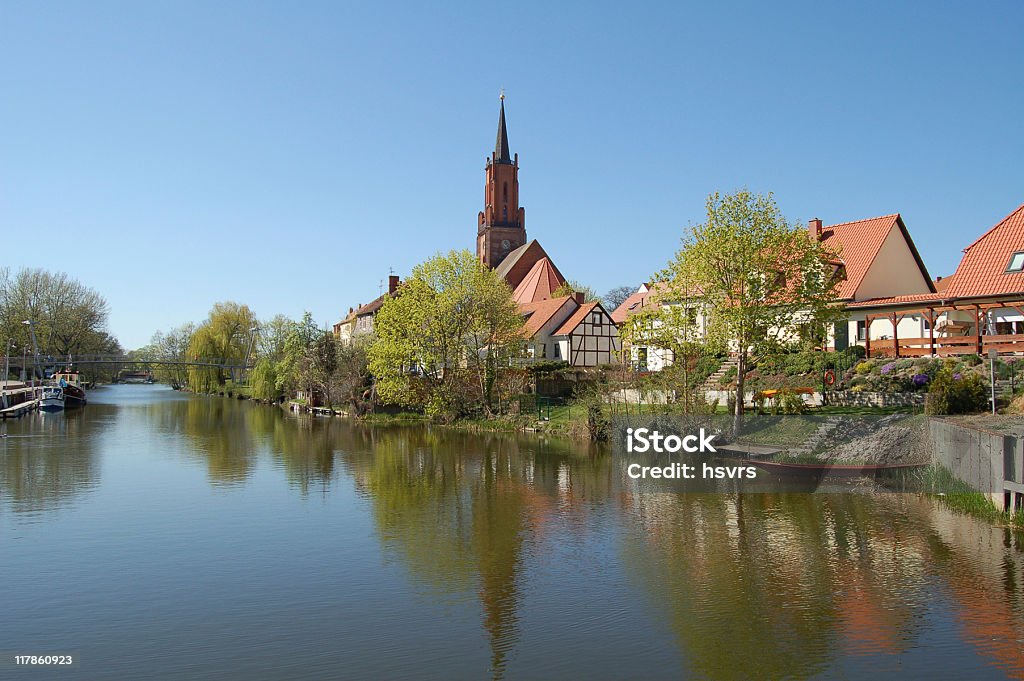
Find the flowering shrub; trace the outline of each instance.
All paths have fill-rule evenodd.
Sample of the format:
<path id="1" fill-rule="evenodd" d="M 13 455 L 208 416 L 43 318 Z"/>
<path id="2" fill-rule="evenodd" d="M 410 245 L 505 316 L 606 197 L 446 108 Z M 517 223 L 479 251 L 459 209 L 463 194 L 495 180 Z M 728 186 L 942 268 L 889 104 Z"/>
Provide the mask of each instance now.
<path id="1" fill-rule="evenodd" d="M 985 411 L 987 404 L 988 392 L 984 383 L 977 374 L 969 374 L 965 376 L 959 373 L 953 373 L 950 369 L 946 368 L 938 372 L 930 384 L 926 404 L 926 414 L 958 414 Z"/>
<path id="2" fill-rule="evenodd" d="M 928 374 L 915 374 L 912 379 L 914 385 L 919 388 L 925 386 L 930 380 Z"/>
<path id="3" fill-rule="evenodd" d="M 890 362 L 881 367 L 880 371 L 882 375 L 887 375 L 891 373 L 896 367 L 896 362 Z"/>

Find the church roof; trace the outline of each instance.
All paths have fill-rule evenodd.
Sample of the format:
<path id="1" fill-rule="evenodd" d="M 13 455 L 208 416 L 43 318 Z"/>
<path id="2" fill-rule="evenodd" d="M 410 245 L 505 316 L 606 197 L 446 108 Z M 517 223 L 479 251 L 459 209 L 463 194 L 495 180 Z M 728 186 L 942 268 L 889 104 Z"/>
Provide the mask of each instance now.
<path id="1" fill-rule="evenodd" d="M 511 251 L 498 265 L 495 270 L 498 276 L 504 279 L 514 290 L 525 279 L 535 264 L 542 258 L 550 259 L 537 240 L 532 240 L 525 244 Z M 564 281 L 564 278 L 552 261 L 551 266 L 558 277 Z"/>
<path id="2" fill-rule="evenodd" d="M 522 304 L 539 301 L 551 298 L 553 294 L 565 281 L 548 257 L 543 257 L 535 263 L 521 283 L 516 287 L 513 296 L 517 303 Z"/>
<path id="3" fill-rule="evenodd" d="M 504 106 L 504 96 L 502 96 L 500 110 L 499 122 L 496 141 L 495 156 L 497 162 L 511 163 L 511 159 L 506 124 Z"/>

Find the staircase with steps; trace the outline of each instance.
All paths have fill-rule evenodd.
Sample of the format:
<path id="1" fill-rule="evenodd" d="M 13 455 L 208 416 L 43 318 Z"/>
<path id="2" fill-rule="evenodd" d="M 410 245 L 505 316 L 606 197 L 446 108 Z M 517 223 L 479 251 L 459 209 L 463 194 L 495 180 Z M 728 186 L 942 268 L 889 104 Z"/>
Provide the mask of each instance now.
<path id="1" fill-rule="evenodd" d="M 721 378 L 732 370 L 738 370 L 738 358 L 731 355 L 725 359 L 720 367 L 708 377 L 701 388 L 706 391 L 711 390 L 723 390 L 724 386 L 719 382 Z"/>

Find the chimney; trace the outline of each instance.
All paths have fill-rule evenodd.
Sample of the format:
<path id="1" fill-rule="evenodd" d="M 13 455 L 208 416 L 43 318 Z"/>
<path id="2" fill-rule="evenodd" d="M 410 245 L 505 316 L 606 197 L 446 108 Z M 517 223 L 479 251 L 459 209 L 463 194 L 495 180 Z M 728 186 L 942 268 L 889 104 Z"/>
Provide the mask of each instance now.
<path id="1" fill-rule="evenodd" d="M 811 237 L 820 241 L 822 234 L 822 220 L 819 218 L 812 218 L 808 224 L 808 231 Z"/>
<path id="2" fill-rule="evenodd" d="M 388 294 L 394 294 L 398 287 L 400 282 L 399 276 L 395 275 L 389 275 L 388 286 Z"/>
<path id="3" fill-rule="evenodd" d="M 576 303 L 580 305 L 584 304 L 584 300 L 585 300 L 583 292 L 574 292 L 573 296 Z"/>

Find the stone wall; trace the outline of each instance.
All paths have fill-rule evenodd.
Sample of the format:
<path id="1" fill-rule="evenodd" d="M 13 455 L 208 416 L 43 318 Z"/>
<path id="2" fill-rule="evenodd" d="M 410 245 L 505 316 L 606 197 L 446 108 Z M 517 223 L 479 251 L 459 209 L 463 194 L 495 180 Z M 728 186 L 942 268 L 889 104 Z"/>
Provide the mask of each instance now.
<path id="1" fill-rule="evenodd" d="M 924 406 L 925 400 L 925 393 L 894 393 L 872 392 L 856 392 L 845 390 L 843 391 L 829 392 L 827 396 L 828 404 L 835 406 L 854 407 L 893 407 Z"/>

